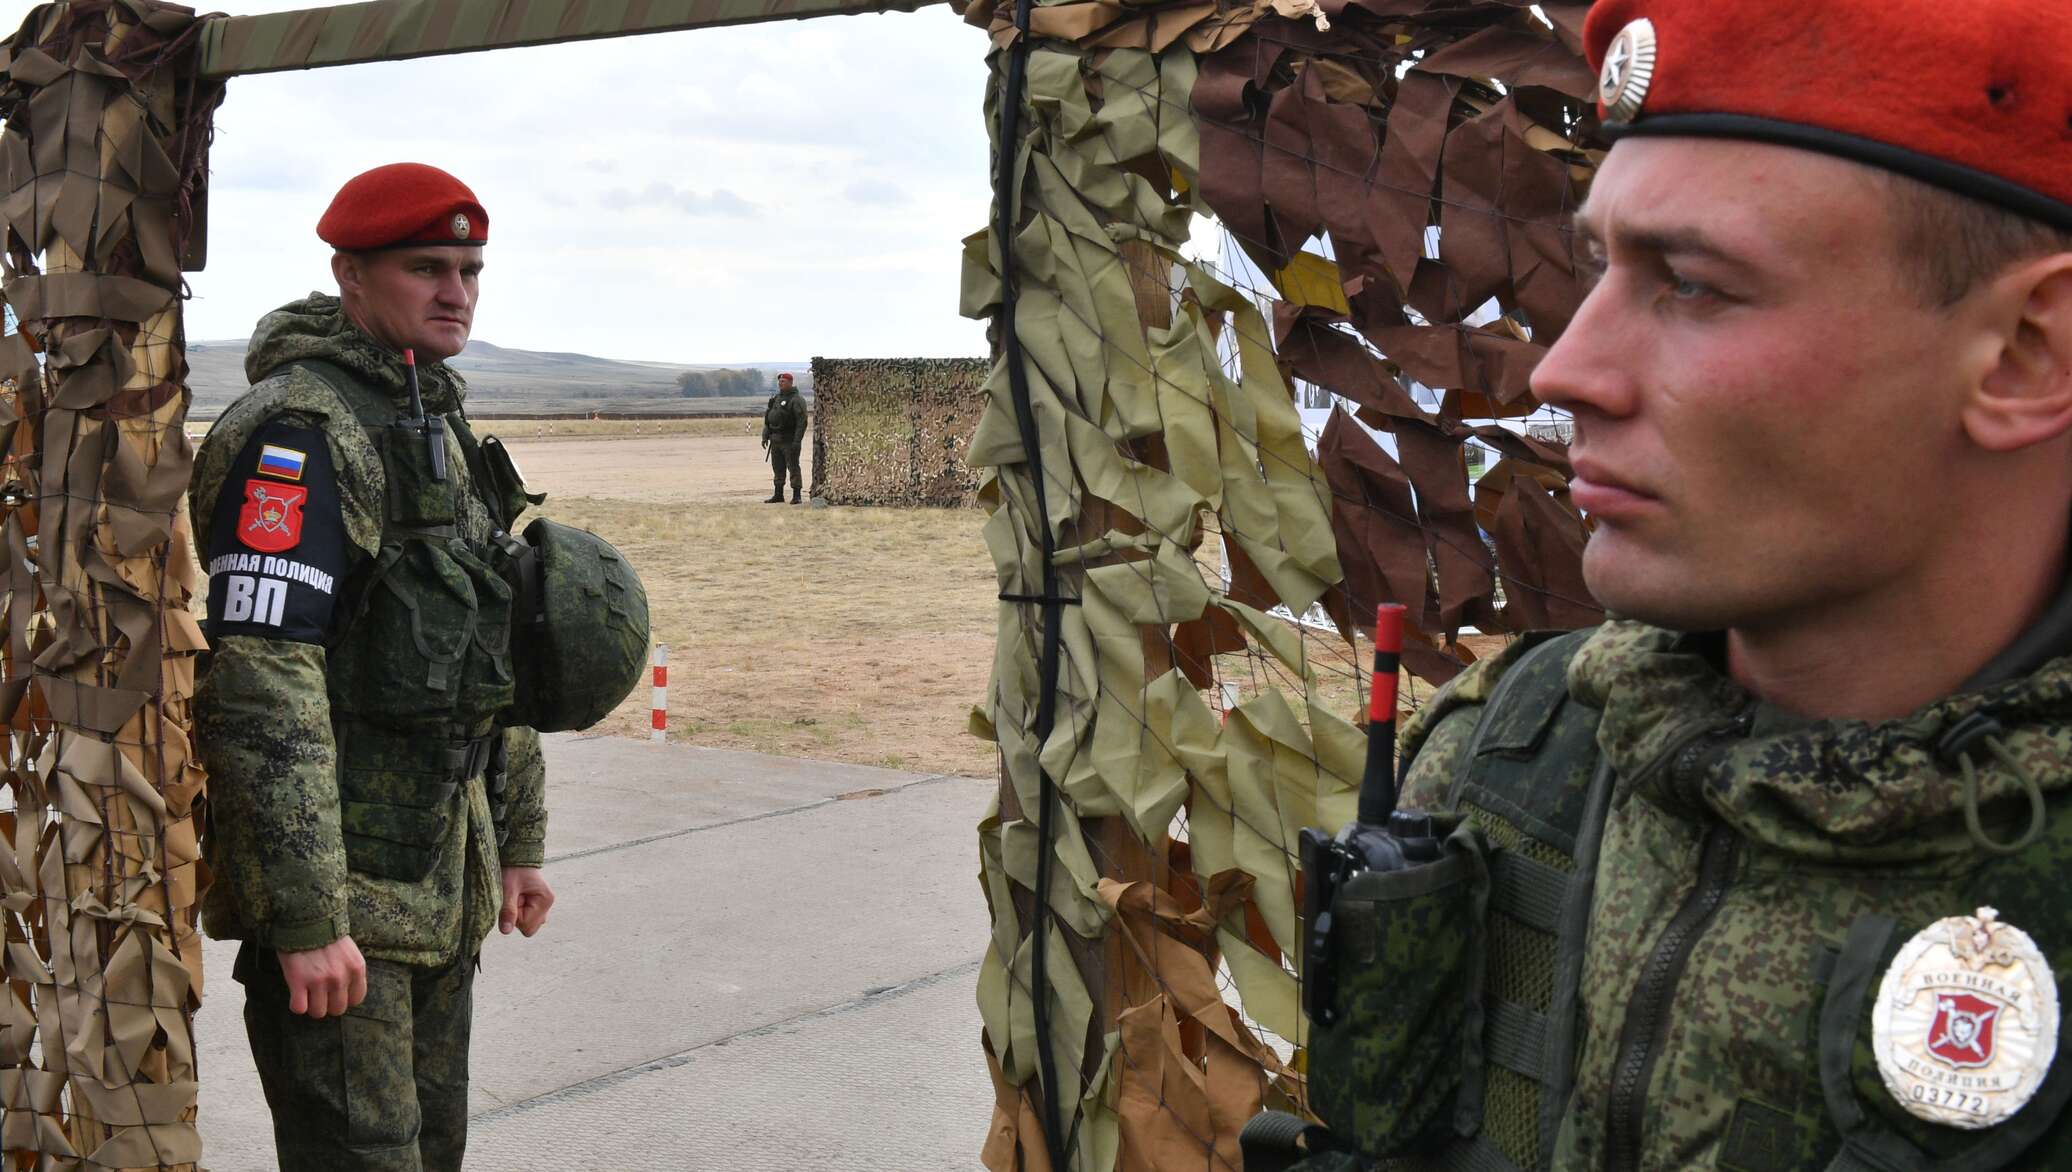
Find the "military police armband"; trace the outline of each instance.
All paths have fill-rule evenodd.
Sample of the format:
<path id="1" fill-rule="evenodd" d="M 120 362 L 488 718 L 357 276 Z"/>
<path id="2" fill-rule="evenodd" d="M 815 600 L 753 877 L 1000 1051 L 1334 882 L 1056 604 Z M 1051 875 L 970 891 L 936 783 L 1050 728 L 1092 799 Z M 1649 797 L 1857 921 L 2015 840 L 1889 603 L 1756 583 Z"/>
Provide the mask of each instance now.
<path id="1" fill-rule="evenodd" d="M 219 491 L 204 560 L 209 579 L 207 629 L 211 637 L 242 633 L 311 644 L 325 641 L 346 568 L 346 542 L 337 487 L 328 444 L 320 431 L 276 421 L 259 428 L 232 466 Z"/>

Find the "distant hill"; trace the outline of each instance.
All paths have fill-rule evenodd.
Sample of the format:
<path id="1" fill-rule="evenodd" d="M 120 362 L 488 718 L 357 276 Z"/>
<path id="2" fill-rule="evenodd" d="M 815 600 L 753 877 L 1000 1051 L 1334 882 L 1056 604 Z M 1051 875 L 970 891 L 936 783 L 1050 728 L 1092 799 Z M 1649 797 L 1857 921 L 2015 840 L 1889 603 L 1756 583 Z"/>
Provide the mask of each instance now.
<path id="1" fill-rule="evenodd" d="M 778 373 L 790 371 L 805 391 L 811 388 L 810 364 L 798 361 L 677 364 L 609 359 L 577 353 L 527 351 L 475 340 L 451 363 L 468 380 L 470 413 L 481 415 L 505 412 L 622 411 L 691 412 L 741 409 L 742 399 L 685 398 L 678 392 L 677 375 L 685 370 L 726 367 L 764 369 L 773 381 Z M 193 415 L 202 418 L 213 417 L 248 385 L 244 369 L 246 340 L 189 341 L 187 349 L 194 398 Z"/>

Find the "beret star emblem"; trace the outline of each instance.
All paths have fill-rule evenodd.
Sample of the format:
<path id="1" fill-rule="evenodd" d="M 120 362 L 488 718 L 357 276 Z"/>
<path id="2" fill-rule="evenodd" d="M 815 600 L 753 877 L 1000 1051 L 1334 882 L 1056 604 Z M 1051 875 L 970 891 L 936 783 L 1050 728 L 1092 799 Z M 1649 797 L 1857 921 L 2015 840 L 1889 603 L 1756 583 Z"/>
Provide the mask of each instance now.
<path id="1" fill-rule="evenodd" d="M 1629 122 L 1640 113 L 1655 71 L 1657 52 L 1656 30 L 1650 19 L 1642 18 L 1629 23 L 1615 38 L 1606 55 L 1599 81 L 1606 121 Z"/>
<path id="2" fill-rule="evenodd" d="M 457 239 L 465 240 L 469 238 L 473 229 L 469 219 L 465 213 L 457 213 L 453 216 L 452 225 L 453 236 Z"/>

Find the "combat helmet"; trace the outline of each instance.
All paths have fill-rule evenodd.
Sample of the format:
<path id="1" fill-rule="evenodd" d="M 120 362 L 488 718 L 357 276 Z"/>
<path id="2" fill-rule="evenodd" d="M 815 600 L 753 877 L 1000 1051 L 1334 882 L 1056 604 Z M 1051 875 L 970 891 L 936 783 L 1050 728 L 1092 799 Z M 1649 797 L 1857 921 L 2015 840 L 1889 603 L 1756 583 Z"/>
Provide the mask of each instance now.
<path id="1" fill-rule="evenodd" d="M 516 702 L 504 721 L 545 732 L 578 730 L 594 725 L 630 693 L 647 661 L 650 631 L 646 592 L 629 563 L 612 545 L 588 531 L 540 518 L 526 527 L 514 570 L 517 597 L 512 633 Z"/>

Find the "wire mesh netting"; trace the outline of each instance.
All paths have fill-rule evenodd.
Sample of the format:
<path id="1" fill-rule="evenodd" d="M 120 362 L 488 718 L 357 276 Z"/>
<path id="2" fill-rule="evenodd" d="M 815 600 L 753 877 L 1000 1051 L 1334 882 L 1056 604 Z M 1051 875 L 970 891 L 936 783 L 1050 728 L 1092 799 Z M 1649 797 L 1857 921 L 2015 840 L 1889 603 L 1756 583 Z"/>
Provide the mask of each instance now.
<path id="1" fill-rule="evenodd" d="M 5 995 L 0 998 L 0 1141 L 13 1168 L 191 1168 L 200 1155 L 192 1016 L 202 992 L 200 939 L 195 928 L 203 773 L 191 755 L 188 707 L 202 634 L 187 609 L 197 583 L 181 502 L 192 454 L 182 426 L 187 406 L 179 297 L 183 261 L 191 267 L 210 116 L 221 89 L 191 81 L 195 15 L 169 5 L 86 3 L 37 9 L 0 58 L 0 160 L 6 301 L 19 326 L 0 339 L 0 523 L 6 589 L 0 605 L 0 716 L 7 723 L 0 796 L 0 919 L 6 924 Z"/>
<path id="2" fill-rule="evenodd" d="M 1492 0 L 1286 1 L 1144 12 L 1100 3 L 967 7 L 997 46 L 987 112 L 999 172 L 993 228 L 967 239 L 964 312 L 994 319 L 1001 341 L 971 453 L 1003 595 L 998 659 L 978 725 L 1000 745 L 1001 796 L 979 835 L 994 931 L 979 990 L 998 1098 L 984 1157 L 990 1169 L 1241 1168 L 1238 1131 L 1262 1107 L 1306 1111 L 1307 1024 L 1301 1009 L 1298 831 L 1347 822 L 1361 781 L 1372 618 L 1380 601 L 1407 606 L 1408 706 L 1519 631 L 1597 622 L 1579 567 L 1588 525 L 1566 496 L 1568 421 L 1532 399 L 1530 370 L 1579 305 L 1586 277 L 1569 226 L 1598 159 L 1594 79 L 1579 47 L 1584 5 L 1531 6 Z"/>
<path id="3" fill-rule="evenodd" d="M 815 357 L 811 362 L 814 396 L 812 495 L 835 505 L 955 506 L 972 504 L 979 477 L 965 457 L 982 402 L 981 390 L 991 365 L 984 359 L 834 359 Z"/>

